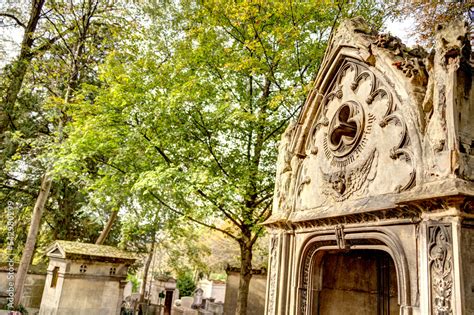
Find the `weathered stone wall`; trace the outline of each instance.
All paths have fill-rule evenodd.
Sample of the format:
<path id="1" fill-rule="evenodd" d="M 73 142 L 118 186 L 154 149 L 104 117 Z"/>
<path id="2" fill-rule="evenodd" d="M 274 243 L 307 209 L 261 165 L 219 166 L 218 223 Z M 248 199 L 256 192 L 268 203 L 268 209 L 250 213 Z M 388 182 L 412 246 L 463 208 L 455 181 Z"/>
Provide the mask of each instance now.
<path id="1" fill-rule="evenodd" d="M 323 280 L 319 298 L 320 303 L 314 307 L 318 309 L 319 314 L 335 315 L 342 314 L 352 314 L 356 309 L 359 314 L 377 314 L 378 307 L 382 307 L 387 314 L 399 314 L 399 307 L 397 303 L 397 281 L 396 272 L 394 268 L 393 262 L 383 261 L 388 265 L 379 266 L 381 260 L 392 258 L 388 257 L 384 257 L 383 252 L 367 252 L 343 253 L 329 254 L 324 258 L 322 274 Z M 389 301 L 378 301 L 378 294 L 380 287 L 385 285 L 389 295 Z M 387 283 L 382 283 L 380 273 L 385 271 L 389 275 L 388 279 L 384 279 Z M 387 270 L 381 270 L 381 268 L 387 268 Z"/>
<path id="2" fill-rule="evenodd" d="M 48 268 L 48 276 L 46 280 L 40 311 L 40 315 L 58 315 L 62 314 L 79 315 L 88 315 L 95 314 L 114 315 L 118 314 L 123 296 L 123 288 L 120 281 L 125 279 L 126 267 L 121 264 L 115 264 L 85 261 L 71 261 L 60 259 L 51 259 Z M 55 267 L 59 267 L 58 279 L 55 287 L 51 287 L 52 275 Z M 81 266 L 87 266 L 86 271 L 81 273 Z M 115 268 L 115 274 L 111 274 L 111 268 Z"/>
<path id="3" fill-rule="evenodd" d="M 266 274 L 256 274 L 251 277 L 248 299 L 248 306 L 247 315 L 260 315 L 264 314 L 265 302 L 265 296 L 267 279 Z M 224 315 L 234 315 L 237 303 L 237 298 L 239 282 L 239 272 L 235 271 L 227 271 L 227 276 L 225 297 L 224 306 Z"/>
<path id="4" fill-rule="evenodd" d="M 93 279 L 67 279 L 62 289 L 61 302 L 60 302 L 57 314 L 84 315 L 96 314 L 115 315 L 118 313 L 118 301 L 119 283 L 116 281 L 96 281 Z"/>
<path id="5" fill-rule="evenodd" d="M 474 314 L 474 225 L 468 225 L 461 228 L 461 248 L 462 270 L 461 272 L 463 280 L 464 292 L 463 296 L 464 300 L 464 314 Z"/>
<path id="6" fill-rule="evenodd" d="M 28 273 L 26 278 L 25 285 L 22 298 L 21 297 L 20 303 L 32 312 L 38 311 L 40 307 L 42 297 L 46 278 L 46 274 Z M 0 290 L 1 296 L 8 288 L 7 271 L 0 270 Z M 0 304 L 4 303 L 6 301 L 0 301 Z"/>

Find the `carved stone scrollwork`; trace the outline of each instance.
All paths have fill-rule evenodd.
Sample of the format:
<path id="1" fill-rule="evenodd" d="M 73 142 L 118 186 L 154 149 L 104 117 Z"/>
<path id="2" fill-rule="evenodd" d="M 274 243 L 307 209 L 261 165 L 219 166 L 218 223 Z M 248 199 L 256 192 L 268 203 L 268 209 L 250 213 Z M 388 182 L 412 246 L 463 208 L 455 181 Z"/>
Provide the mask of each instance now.
<path id="1" fill-rule="evenodd" d="M 430 277 L 431 295 L 431 308 L 434 315 L 447 315 L 452 314 L 452 308 L 451 304 L 452 300 L 453 280 L 453 264 L 452 239 L 451 224 L 433 224 L 428 227 L 428 264 Z"/>
<path id="2" fill-rule="evenodd" d="M 268 314 L 274 314 L 275 312 L 276 291 L 277 283 L 277 268 L 278 264 L 277 262 L 278 258 L 277 251 L 278 240 L 277 236 L 272 236 L 270 243 L 270 276 L 269 274 L 270 280 L 269 286 L 270 284 L 268 299 L 269 299 L 268 304 Z"/>
<path id="3" fill-rule="evenodd" d="M 308 187 L 317 189 L 323 197 L 319 200 L 314 200 L 314 204 L 330 201 L 341 202 L 353 197 L 360 196 L 364 193 L 381 190 L 388 183 L 379 181 L 377 188 L 370 183 L 379 180 L 375 177 L 379 171 L 379 159 L 387 163 L 387 158 L 407 163 L 394 163 L 393 170 L 400 166 L 402 177 L 398 178 L 400 184 L 395 184 L 386 189 L 398 193 L 412 188 L 416 183 L 416 163 L 411 141 L 405 119 L 405 113 L 400 106 L 400 102 L 382 75 L 378 75 L 369 65 L 353 59 L 349 58 L 344 61 L 320 102 L 318 112 L 315 116 L 306 139 L 305 151 L 306 156 L 302 158 L 303 167 L 297 170 L 296 181 L 293 187 L 293 209 L 308 209 L 313 201 Z M 313 165 L 317 165 L 319 174 L 314 171 Z M 379 141 L 380 137 L 387 137 L 383 142 Z M 322 151 L 323 155 L 318 154 Z"/>
<path id="4" fill-rule="evenodd" d="M 402 129 L 401 137 L 399 143 L 390 150 L 390 157 L 393 159 L 398 159 L 404 157 L 405 161 L 412 164 L 413 169 L 410 175 L 409 179 L 405 185 L 400 185 L 396 187 L 395 191 L 398 193 L 409 189 L 413 187 L 415 183 L 416 176 L 415 163 L 414 159 L 413 154 L 411 150 L 407 149 L 410 143 L 406 124 L 400 116 L 395 113 L 392 113 L 384 117 L 384 119 L 380 122 L 380 126 L 383 128 L 387 126 L 389 122 L 393 121 L 397 124 L 401 125 Z"/>

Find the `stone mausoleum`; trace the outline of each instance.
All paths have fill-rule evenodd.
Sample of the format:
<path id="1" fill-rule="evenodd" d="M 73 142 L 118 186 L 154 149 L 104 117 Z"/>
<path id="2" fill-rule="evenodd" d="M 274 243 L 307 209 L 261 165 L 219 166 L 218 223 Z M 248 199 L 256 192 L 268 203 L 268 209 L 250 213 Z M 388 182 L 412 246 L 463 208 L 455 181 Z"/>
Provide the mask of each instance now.
<path id="1" fill-rule="evenodd" d="M 91 315 L 95 314 L 108 315 L 114 315 L 119 314 L 123 296 L 123 291 L 126 281 L 128 267 L 135 262 L 136 258 L 135 254 L 121 250 L 111 246 L 99 245 L 66 241 L 55 241 L 48 249 L 46 254 L 50 259 L 39 315 Z"/>
<path id="2" fill-rule="evenodd" d="M 273 214 L 266 224 L 271 233 L 269 271 L 265 315 L 361 314 L 421 314 L 425 315 L 474 314 L 474 102 L 473 65 L 467 25 L 461 22 L 438 27 L 434 51 L 428 53 L 419 47 L 409 49 L 393 36 L 375 33 L 363 20 L 356 18 L 343 23 L 332 37 L 312 90 L 296 122 L 287 128 L 280 143 Z"/>

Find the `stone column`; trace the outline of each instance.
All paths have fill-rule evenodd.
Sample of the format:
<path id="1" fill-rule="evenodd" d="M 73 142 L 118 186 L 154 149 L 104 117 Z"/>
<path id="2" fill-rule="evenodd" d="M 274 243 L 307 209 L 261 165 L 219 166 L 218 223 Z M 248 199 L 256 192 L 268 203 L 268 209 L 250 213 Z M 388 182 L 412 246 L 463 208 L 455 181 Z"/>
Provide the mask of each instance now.
<path id="1" fill-rule="evenodd" d="M 119 284 L 119 291 L 117 301 L 116 314 L 120 314 L 121 307 L 122 303 L 124 296 L 123 298 L 124 293 L 124 289 L 128 281 L 124 280 L 120 280 Z"/>
<path id="2" fill-rule="evenodd" d="M 293 233 L 280 230 L 273 233 L 270 242 L 269 269 L 268 273 L 266 299 L 265 314 L 270 315 L 287 315 L 288 313 L 291 290 L 292 272 L 293 251 L 291 250 L 293 242 Z"/>
<path id="3" fill-rule="evenodd" d="M 425 214 L 425 218 L 421 225 L 420 250 L 420 290 L 421 294 L 420 299 L 420 309 L 422 314 L 434 315 L 457 314 L 466 314 L 466 307 L 464 301 L 466 296 L 465 293 L 463 274 L 471 272 L 466 269 L 463 270 L 463 249 L 470 245 L 464 240 L 467 244 L 463 244 L 463 239 L 462 222 L 463 218 L 458 205 L 449 205 L 442 211 L 433 211 Z M 469 260 L 464 263 L 470 264 Z"/>

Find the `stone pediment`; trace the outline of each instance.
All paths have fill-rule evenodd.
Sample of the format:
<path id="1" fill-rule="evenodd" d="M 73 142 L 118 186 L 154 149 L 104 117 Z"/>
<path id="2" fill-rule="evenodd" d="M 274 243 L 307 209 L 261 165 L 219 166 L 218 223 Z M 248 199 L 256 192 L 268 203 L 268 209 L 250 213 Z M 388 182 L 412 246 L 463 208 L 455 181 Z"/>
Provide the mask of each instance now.
<path id="1" fill-rule="evenodd" d="M 453 156 L 457 154 L 451 138 L 456 131 L 449 128 L 449 107 L 454 100 L 449 100 L 446 91 L 455 81 L 450 81 L 450 76 L 457 77 L 456 72 L 463 62 L 462 47 L 459 37 L 448 42 L 449 34 L 440 34 L 447 45 L 429 56 L 422 48 L 408 49 L 396 38 L 375 33 L 361 20 L 354 19 L 342 24 L 331 40 L 313 88 L 297 121 L 287 128 L 280 145 L 274 203 L 273 207 L 274 213 L 269 222 L 306 219 L 349 214 L 362 209 L 368 204 L 377 209 L 397 207 L 397 200 L 415 199 L 418 191 L 425 191 L 423 184 L 451 178 L 460 165 L 453 165 Z"/>

